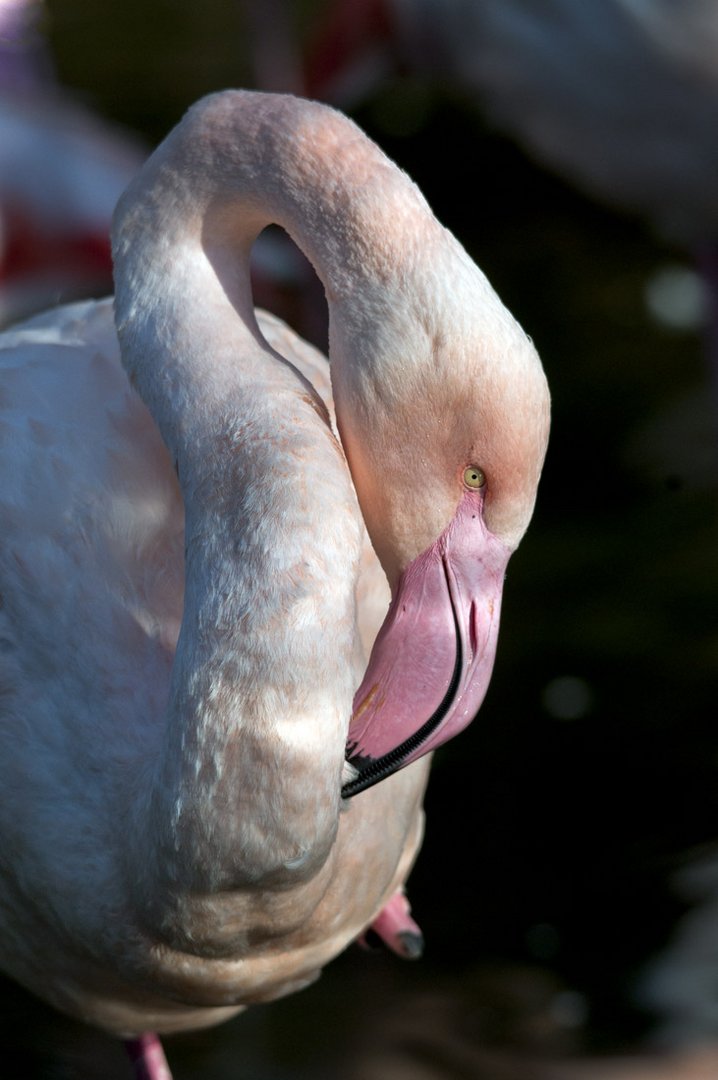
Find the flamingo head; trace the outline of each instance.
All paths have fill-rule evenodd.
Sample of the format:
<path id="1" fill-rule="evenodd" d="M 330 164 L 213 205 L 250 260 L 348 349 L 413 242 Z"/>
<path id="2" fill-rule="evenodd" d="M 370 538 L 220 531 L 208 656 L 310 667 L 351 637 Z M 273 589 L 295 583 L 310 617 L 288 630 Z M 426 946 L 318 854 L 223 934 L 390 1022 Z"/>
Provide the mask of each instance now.
<path id="1" fill-rule="evenodd" d="M 392 601 L 356 695 L 348 735 L 343 796 L 354 795 L 444 743 L 469 724 L 482 703 L 490 679 L 496 648 L 502 590 L 507 564 L 530 520 L 548 437 L 549 399 L 544 373 L 533 345 L 453 238 L 444 233 L 449 254 L 447 304 L 403 303 L 373 314 L 361 338 L 359 363 L 341 365 L 352 381 L 336 388 L 339 426 L 369 534 L 391 585 Z M 343 347 L 337 331 L 334 348 Z"/>

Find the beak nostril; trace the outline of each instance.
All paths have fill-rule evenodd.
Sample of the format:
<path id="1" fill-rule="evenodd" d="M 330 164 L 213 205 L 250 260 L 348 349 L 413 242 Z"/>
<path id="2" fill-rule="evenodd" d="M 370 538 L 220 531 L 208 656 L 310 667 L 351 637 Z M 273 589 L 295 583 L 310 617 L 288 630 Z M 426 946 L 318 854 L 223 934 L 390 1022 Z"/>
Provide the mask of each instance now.
<path id="1" fill-rule="evenodd" d="M 469 645 L 471 652 L 472 659 L 477 655 L 478 649 L 478 614 L 476 601 L 472 600 L 470 606 L 468 625 L 469 639 Z"/>

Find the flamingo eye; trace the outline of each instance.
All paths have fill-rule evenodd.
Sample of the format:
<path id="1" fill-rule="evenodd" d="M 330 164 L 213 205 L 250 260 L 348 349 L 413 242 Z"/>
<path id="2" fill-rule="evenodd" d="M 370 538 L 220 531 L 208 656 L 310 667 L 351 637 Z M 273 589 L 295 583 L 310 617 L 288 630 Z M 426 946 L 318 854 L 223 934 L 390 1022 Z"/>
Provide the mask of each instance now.
<path id="1" fill-rule="evenodd" d="M 469 466 L 464 470 L 463 477 L 464 484 L 469 488 L 474 490 L 482 488 L 486 482 L 485 474 L 480 468 L 473 466 Z"/>

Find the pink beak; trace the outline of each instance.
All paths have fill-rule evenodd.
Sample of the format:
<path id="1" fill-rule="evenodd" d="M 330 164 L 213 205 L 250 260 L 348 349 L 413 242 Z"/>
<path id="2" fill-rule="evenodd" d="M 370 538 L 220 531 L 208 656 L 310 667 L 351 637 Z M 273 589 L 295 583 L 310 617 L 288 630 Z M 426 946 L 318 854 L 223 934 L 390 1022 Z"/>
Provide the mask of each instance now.
<path id="1" fill-rule="evenodd" d="M 363 681 L 357 691 L 347 741 L 347 760 L 357 771 L 357 776 L 343 785 L 342 795 L 349 798 L 446 742 L 471 723 L 483 700 L 490 680 L 496 649 L 502 589 L 510 549 L 487 530 L 481 515 L 483 498 L 480 492 L 466 492 L 450 524 L 432 546 L 409 565 L 400 578 L 391 606 L 376 640 Z"/>

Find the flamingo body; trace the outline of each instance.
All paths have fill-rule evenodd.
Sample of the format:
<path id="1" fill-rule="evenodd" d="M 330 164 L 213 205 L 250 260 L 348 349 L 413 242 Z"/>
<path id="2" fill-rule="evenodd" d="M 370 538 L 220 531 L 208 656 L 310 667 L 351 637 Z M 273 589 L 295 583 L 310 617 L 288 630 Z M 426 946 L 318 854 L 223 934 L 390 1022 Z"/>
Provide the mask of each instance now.
<path id="1" fill-rule="evenodd" d="M 237 92 L 214 96 L 196 107 L 149 161 L 121 201 L 115 220 L 116 333 L 111 300 L 60 308 L 3 334 L 0 352 L 0 757 L 3 787 L 0 961 L 4 970 L 57 1007 L 124 1037 L 204 1026 L 305 985 L 385 909 L 402 914 L 396 899 L 419 848 L 428 751 L 469 722 L 489 681 L 504 565 L 528 523 L 545 446 L 548 413 L 544 378 L 531 344 L 453 238 L 438 225 L 414 187 L 352 124 L 332 110 L 295 99 Z M 248 249 L 268 218 L 286 226 L 314 262 L 327 289 L 332 325 L 332 399 L 328 363 L 273 317 L 252 311 Z M 381 761 L 383 781 L 349 800 L 341 796 L 348 783 L 367 787 L 366 761 Z M 444 695 L 429 735 L 414 731 Z M 410 636 L 425 649 L 397 650 Z M 345 762 L 347 739 L 362 752 Z M 487 471 L 468 468 L 479 454 Z M 422 581 L 433 581 L 422 608 Z"/>
<path id="2" fill-rule="evenodd" d="M 223 938 L 218 958 L 179 962 L 146 939 L 131 940 L 139 930 L 116 906 L 127 886 L 115 858 L 122 821 L 108 819 L 107 805 L 117 805 L 117 777 L 108 770 L 107 749 L 114 746 L 122 755 L 114 764 L 128 776 L 141 774 L 158 747 L 144 717 L 162 714 L 183 610 L 184 506 L 172 463 L 147 410 L 129 386 L 119 358 L 110 300 L 68 306 L 5 334 L 2 362 L 3 390 L 2 459 L 15 483 L 2 489 L 3 576 L 19 583 L 1 613 L 4 789 L 2 828 L 14 882 L 13 941 L 3 943 L 5 969 L 55 1004 L 122 1034 L 148 1026 L 164 1030 L 222 1019 L 223 980 L 239 980 L 248 999 L 259 1000 L 311 980 L 328 958 L 361 932 L 372 916 L 376 898 L 368 902 L 360 881 L 331 869 L 349 859 L 356 834 L 338 837 L 331 860 L 293 911 L 254 913 L 256 934 L 266 920 L 266 956 L 250 965 L 225 958 L 245 936 L 242 895 L 217 896 L 196 906 L 193 933 Z M 354 584 L 362 603 L 364 635 L 372 640 L 389 600 L 386 581 L 369 546 L 348 475 L 325 417 L 317 415 L 318 433 L 326 432 L 326 455 L 317 454 L 317 469 L 334 469 L 345 482 L 330 522 L 365 568 Z M 392 821 L 391 854 L 378 827 L 372 841 L 387 900 L 408 872 L 421 836 L 420 802 L 426 763 L 375 789 L 381 805 L 373 810 Z M 328 369 L 323 358 L 271 315 L 260 314 L 262 333 L 328 394 Z M 300 946 L 278 964 L 272 942 L 273 926 L 300 919 L 303 937 L 309 929 L 299 912 L 315 919 L 318 942 L 308 949 Z M 8 724 L 25 673 L 19 669 L 18 625 L 31 642 L 35 662 L 33 700 L 20 727 Z M 206 1008 L 189 1010 L 137 991 L 154 951 L 157 976 L 171 996 L 193 994 Z M 70 939 L 65 949 L 59 941 L 38 967 L 35 942 L 48 938 L 57 919 Z M 345 675 L 349 695 L 367 662 L 360 641 L 354 642 Z M 100 955 L 77 957 L 77 943 L 91 936 Z M 111 955 L 123 955 L 124 978 L 107 975 Z M 60 671 L 54 658 L 60 641 L 69 664 Z M 368 873 L 372 855 L 362 841 L 362 865 Z M 91 871 L 95 885 L 90 892 L 77 885 Z M 333 631 L 351 640 L 349 619 Z M 359 827 L 368 842 L 373 827 L 367 818 Z M 26 433 L 36 453 L 21 444 Z M 255 909 L 250 887 L 245 903 Z M 353 579 L 345 582 L 349 602 Z M 326 567 L 327 582 L 336 568 Z M 286 907 L 281 893 L 275 906 Z"/>

